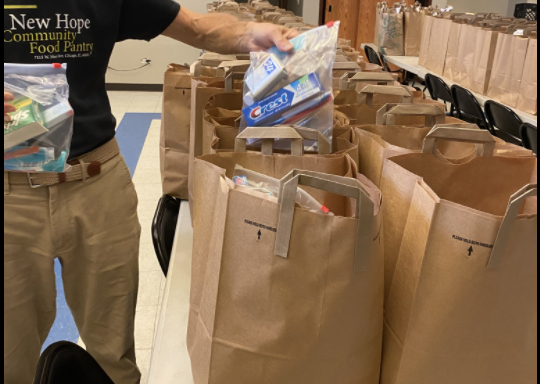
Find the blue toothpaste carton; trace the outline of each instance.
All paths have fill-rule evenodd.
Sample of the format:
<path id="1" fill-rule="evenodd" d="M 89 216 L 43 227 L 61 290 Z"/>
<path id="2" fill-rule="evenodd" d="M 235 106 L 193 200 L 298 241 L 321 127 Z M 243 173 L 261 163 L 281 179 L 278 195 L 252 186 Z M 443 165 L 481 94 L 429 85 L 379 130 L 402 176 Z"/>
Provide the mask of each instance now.
<path id="1" fill-rule="evenodd" d="M 286 113 L 297 108 L 299 113 L 303 110 L 298 108 L 300 105 L 306 101 L 319 95 L 324 95 L 325 91 L 320 81 L 318 74 L 314 73 L 299 79 L 262 100 L 244 109 L 243 114 L 248 126 L 254 127 L 272 123 L 281 120 Z"/>

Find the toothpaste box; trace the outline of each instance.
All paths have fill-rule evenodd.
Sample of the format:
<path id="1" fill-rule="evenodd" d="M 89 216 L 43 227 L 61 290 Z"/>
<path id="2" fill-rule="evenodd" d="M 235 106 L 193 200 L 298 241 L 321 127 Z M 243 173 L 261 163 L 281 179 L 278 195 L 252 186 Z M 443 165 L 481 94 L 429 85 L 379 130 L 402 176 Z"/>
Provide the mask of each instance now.
<path id="1" fill-rule="evenodd" d="M 305 101 L 317 95 L 324 94 L 324 89 L 316 72 L 301 78 L 276 92 L 262 100 L 257 102 L 243 110 L 243 114 L 248 126 L 253 127 L 260 126 L 265 123 L 269 123 L 280 119 L 289 111 Z"/>

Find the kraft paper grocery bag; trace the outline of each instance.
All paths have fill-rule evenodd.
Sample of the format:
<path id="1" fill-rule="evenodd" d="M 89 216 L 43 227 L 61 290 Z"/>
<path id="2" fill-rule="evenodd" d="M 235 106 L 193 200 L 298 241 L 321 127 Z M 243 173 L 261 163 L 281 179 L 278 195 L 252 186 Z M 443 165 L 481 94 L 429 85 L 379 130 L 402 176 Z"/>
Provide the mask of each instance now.
<path id="1" fill-rule="evenodd" d="M 386 274 L 386 295 L 388 296 L 394 275 L 398 258 L 409 206 L 399 206 L 396 211 L 387 214 L 385 217 L 388 226 L 385 238 L 386 243 L 385 252 Z M 448 132 L 448 128 L 442 128 L 444 134 L 448 137 L 459 137 L 459 141 L 482 143 L 485 145 L 479 147 L 477 155 L 488 157 L 494 157 L 517 158 L 528 159 L 533 158 L 523 153 L 514 153 L 515 156 L 506 156 L 504 153 L 504 146 L 499 146 L 497 139 L 488 134 L 484 131 L 470 130 L 464 130 L 456 133 L 455 129 Z M 389 196 L 389 205 L 398 204 L 403 204 L 402 200 L 393 198 L 394 193 L 384 187 L 387 160 L 381 181 L 381 189 L 393 194 Z M 468 163 L 468 158 L 463 161 L 449 161 L 440 157 L 437 152 L 434 152 L 440 162 L 446 164 L 452 164 L 456 166 Z M 429 138 L 433 135 L 430 131 Z M 474 160 L 477 156 L 471 157 Z M 435 134 L 439 133 L 436 130 Z"/>
<path id="2" fill-rule="evenodd" d="M 310 155 L 301 156 L 279 155 L 256 153 L 219 152 L 215 154 L 200 158 L 217 165 L 227 171 L 228 178 L 232 178 L 235 166 L 239 165 L 247 169 L 276 178 L 281 179 L 293 169 L 300 169 L 323 172 L 340 176 L 357 177 L 357 167 L 353 160 L 345 154 L 316 156 Z M 200 311 L 200 300 L 207 262 L 207 258 L 213 224 L 213 215 L 216 208 L 214 198 L 216 184 L 209 185 L 207 190 L 199 191 L 193 201 L 193 221 L 194 233 L 193 270 L 191 296 L 191 308 L 188 335 L 188 347 L 192 346 L 194 334 L 195 323 Z M 346 209 L 341 198 L 337 201 L 325 192 L 313 190 L 311 195 L 335 213 L 345 213 Z M 290 128 L 285 130 L 273 128 L 268 130 L 257 128 L 257 135 L 283 137 L 283 132 L 287 133 L 289 137 L 296 137 L 298 142 L 304 140 L 296 130 Z M 241 133 L 245 135 L 253 130 L 249 129 Z M 295 144 L 294 149 L 299 144 Z"/>
<path id="3" fill-rule="evenodd" d="M 405 52 L 404 45 L 404 14 L 401 9 L 401 7 L 397 8 L 391 8 L 382 12 L 380 21 L 379 46 L 381 52 L 386 56 L 404 56 Z"/>
<path id="4" fill-rule="evenodd" d="M 230 128 L 236 128 L 237 125 L 236 120 L 241 117 L 241 110 L 243 106 L 243 100 L 242 93 L 238 92 L 233 93 L 219 93 L 211 97 L 203 110 L 202 141 L 202 148 L 201 146 L 202 155 L 206 155 L 212 153 L 212 145 L 214 141 L 214 136 L 217 124 L 221 125 L 221 123 L 229 124 Z M 229 141 L 236 137 L 234 136 L 227 141 Z M 236 133 L 234 129 L 230 133 Z"/>
<path id="5" fill-rule="evenodd" d="M 459 67 L 458 63 L 463 43 L 462 38 L 462 32 L 466 19 L 461 15 L 452 15 L 451 19 L 453 20 L 451 27 L 447 51 L 443 76 L 448 79 L 456 81 L 459 77 Z"/>
<path id="6" fill-rule="evenodd" d="M 538 111 L 537 104 L 538 95 L 537 82 L 538 72 L 537 63 L 538 59 L 537 44 L 537 32 L 531 34 L 528 50 L 525 63 L 524 74 L 517 106 L 519 110 L 536 115 Z"/>
<path id="7" fill-rule="evenodd" d="M 467 384 L 490 383 L 498 384 L 535 382 L 537 373 L 537 159 L 527 158 L 479 157 L 468 163 L 460 165 L 445 164 L 429 153 L 398 156 L 388 160 L 384 172 L 382 190 L 385 196 L 385 226 L 390 221 L 403 223 L 396 271 L 393 278 L 385 312 L 385 335 L 381 384 Z"/>
<path id="8" fill-rule="evenodd" d="M 365 125 L 356 128 L 354 132 L 358 145 L 359 159 L 358 157 L 359 172 L 369 178 L 376 186 L 380 186 L 383 169 L 386 159 L 396 156 L 411 153 L 421 153 L 426 138 L 433 128 L 427 127 L 392 125 Z M 444 161 L 455 163 L 466 161 L 476 156 L 477 148 L 474 144 L 447 141 L 440 143 L 437 156 Z M 476 125 L 466 124 L 444 124 L 438 127 L 480 129 Z M 486 130 L 485 135 L 491 135 Z"/>
<path id="9" fill-rule="evenodd" d="M 505 104 L 513 108 L 517 108 L 524 74 L 525 63 L 529 46 L 530 36 L 533 30 L 523 26 L 516 25 L 509 28 L 506 33 L 499 36 L 494 62 L 494 66 L 487 96 L 498 102 Z"/>
<path id="10" fill-rule="evenodd" d="M 405 33 L 404 42 L 405 56 L 412 56 L 416 57 L 420 56 L 422 40 L 422 36 L 424 29 L 425 12 L 419 7 L 414 7 L 412 6 L 405 11 L 404 16 L 404 25 Z"/>
<path id="11" fill-rule="evenodd" d="M 426 15 L 424 21 L 422 37 L 419 60 L 419 65 L 425 67 L 427 66 L 427 62 L 429 55 L 429 51 L 431 40 L 432 30 L 433 24 L 435 17 L 432 15 Z"/>
<path id="12" fill-rule="evenodd" d="M 459 42 L 458 53 L 454 68 L 454 76 L 453 80 L 462 86 L 470 89 L 472 86 L 472 69 L 474 65 L 474 60 L 477 41 L 477 35 L 481 28 L 475 26 L 474 24 L 477 19 L 470 17 L 464 17 L 460 19 L 462 24 Z"/>
<path id="13" fill-rule="evenodd" d="M 439 103 L 417 103 L 413 104 L 388 104 L 383 107 L 377 112 L 376 125 L 398 125 L 426 127 L 432 128 L 436 125 L 447 124 L 464 124 L 465 122 L 453 117 L 446 116 L 446 106 Z"/>
<path id="14" fill-rule="evenodd" d="M 477 31 L 475 52 L 471 78 L 471 90 L 483 95 L 487 94 L 489 87 L 492 74 L 498 40 L 502 29 L 506 29 L 507 27 L 496 25 L 487 25 Z"/>
<path id="15" fill-rule="evenodd" d="M 382 198 L 378 190 L 363 177 L 358 180 L 299 170 L 290 172 L 283 179 L 280 200 L 233 185 L 216 157 L 196 159 L 196 192 L 215 208 L 212 212 L 196 203 L 210 218 L 213 224 L 204 283 L 200 300 L 201 310 L 195 321 L 195 332 L 190 350 L 195 384 L 252 383 L 285 384 L 326 384 L 333 381 L 342 384 L 378 384 L 380 375 L 383 303 L 383 267 L 380 219 Z M 306 185 L 335 193 L 333 199 L 345 201 L 352 209 L 343 216 L 322 215 L 293 206 L 297 187 Z M 200 210 L 194 214 L 197 218 L 204 212 Z M 354 197 L 344 199 L 337 195 Z"/>
<path id="16" fill-rule="evenodd" d="M 194 162 L 195 158 L 203 154 L 203 132 L 204 110 L 210 98 L 215 95 L 227 91 L 230 93 L 238 93 L 242 92 L 234 85 L 236 80 L 243 78 L 241 73 L 230 73 L 226 82 L 224 78 L 208 77 L 194 77 L 192 80 L 192 100 L 190 130 L 190 175 L 192 175 Z M 191 203 L 193 197 L 192 191 L 193 189 L 193 178 L 190 176 L 188 185 L 189 189 L 189 198 Z"/>
<path id="17" fill-rule="evenodd" d="M 163 100 L 163 109 L 160 144 L 160 157 L 163 194 L 172 196 L 182 199 L 188 199 L 189 152 L 190 134 L 191 94 L 191 75 L 188 67 L 170 63 L 165 74 Z"/>
<path id="18" fill-rule="evenodd" d="M 236 124 L 241 115 L 241 111 L 233 111 L 217 107 L 205 110 L 205 116 L 203 124 L 203 155 L 213 154 L 221 150 L 233 150 L 236 138 L 239 133 L 239 129 Z"/>
<path id="19" fill-rule="evenodd" d="M 429 49 L 426 67 L 430 70 L 441 76 L 444 74 L 444 69 L 450 36 L 450 33 L 453 21 L 451 19 L 449 14 L 445 13 L 434 18 L 432 28 Z"/>

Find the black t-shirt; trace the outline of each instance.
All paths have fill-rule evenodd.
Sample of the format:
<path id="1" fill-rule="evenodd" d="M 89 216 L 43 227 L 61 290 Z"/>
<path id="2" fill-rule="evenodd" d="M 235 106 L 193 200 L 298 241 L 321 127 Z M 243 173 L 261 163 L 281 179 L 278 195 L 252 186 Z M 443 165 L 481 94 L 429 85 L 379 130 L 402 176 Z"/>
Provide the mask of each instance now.
<path id="1" fill-rule="evenodd" d="M 170 26 L 180 10 L 180 5 L 172 0 L 4 0 L 4 62 L 26 64 L 68 63 L 67 75 L 70 88 L 70 101 L 75 111 L 75 125 L 70 157 L 74 158 L 91 151 L 111 140 L 115 134 L 116 121 L 112 114 L 105 86 L 105 77 L 108 65 L 115 43 L 128 39 L 151 40 L 159 35 Z"/>

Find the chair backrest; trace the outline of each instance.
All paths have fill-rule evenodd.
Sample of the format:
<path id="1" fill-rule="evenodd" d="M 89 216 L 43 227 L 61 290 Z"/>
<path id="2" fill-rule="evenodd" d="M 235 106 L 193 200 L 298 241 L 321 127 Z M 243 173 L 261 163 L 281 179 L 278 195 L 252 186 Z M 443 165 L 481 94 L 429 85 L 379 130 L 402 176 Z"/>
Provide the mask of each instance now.
<path id="1" fill-rule="evenodd" d="M 452 95 L 450 88 L 443 79 L 431 74 L 426 74 L 426 81 L 428 85 L 429 90 L 433 99 L 436 100 L 442 100 L 451 104 L 455 106 L 455 102 Z"/>
<path id="2" fill-rule="evenodd" d="M 378 53 L 371 47 L 366 45 L 365 50 L 369 63 L 374 64 L 381 66 L 382 66 Z"/>
<path id="3" fill-rule="evenodd" d="M 521 127 L 521 136 L 523 143 L 524 147 L 528 149 L 533 151 L 538 156 L 538 128 L 531 124 L 523 124 Z"/>
<path id="4" fill-rule="evenodd" d="M 521 127 L 524 123 L 521 119 L 512 109 L 505 105 L 504 105 L 491 100 L 485 103 L 486 114 L 489 122 L 496 136 L 510 143 L 522 146 L 523 144 L 521 137 Z"/>
<path id="5" fill-rule="evenodd" d="M 59 342 L 48 347 L 42 355 L 37 368 L 34 384 L 71 384 L 75 383 L 80 384 L 115 384 L 100 366 L 87 351 L 74 344 L 66 342 Z"/>
<path id="6" fill-rule="evenodd" d="M 385 71 L 390 72 L 392 72 L 387 60 L 386 61 L 386 56 L 385 58 L 384 54 L 380 53 L 379 56 L 385 70 Z"/>
<path id="7" fill-rule="evenodd" d="M 485 130 L 490 130 L 490 126 L 488 122 L 484 112 L 478 100 L 471 91 L 458 85 L 454 85 L 451 90 L 455 105 L 458 111 L 459 117 L 464 114 L 473 119 L 475 123 Z"/>
<path id="8" fill-rule="evenodd" d="M 165 195 L 160 199 L 154 218 L 152 226 L 152 237 L 157 258 L 165 276 L 167 276 L 174 242 L 178 218 L 181 204 L 179 200 L 167 195 Z"/>

